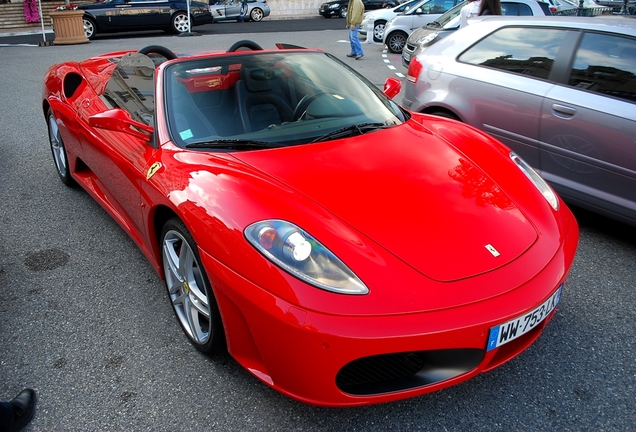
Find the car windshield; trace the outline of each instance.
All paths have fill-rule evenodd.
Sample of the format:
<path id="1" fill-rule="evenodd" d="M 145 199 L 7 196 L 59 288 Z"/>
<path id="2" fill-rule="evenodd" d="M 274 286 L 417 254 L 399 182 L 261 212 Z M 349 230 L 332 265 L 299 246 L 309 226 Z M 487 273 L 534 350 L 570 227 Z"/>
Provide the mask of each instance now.
<path id="1" fill-rule="evenodd" d="M 393 9 L 393 11 L 397 13 L 401 13 L 409 10 L 422 1 L 420 0 L 412 0 L 407 2 L 400 5 Z"/>
<path id="2" fill-rule="evenodd" d="M 454 20 L 459 16 L 461 9 L 467 2 L 465 1 L 456 5 L 443 14 L 437 19 L 432 22 L 427 24 L 425 27 L 432 28 L 442 28 L 447 29 L 452 28 L 459 25 L 459 20 Z"/>
<path id="3" fill-rule="evenodd" d="M 414 14 L 417 10 L 417 9 L 434 0 L 420 0 L 419 2 L 412 6 L 402 14 L 406 15 L 410 15 Z"/>
<path id="4" fill-rule="evenodd" d="M 165 83 L 165 104 L 169 130 L 173 142 L 182 147 L 199 148 L 247 148 L 276 147 L 307 143 L 363 133 L 400 124 L 405 121 L 408 115 L 371 83 L 337 59 L 326 53 L 302 50 L 296 51 L 234 53 L 182 61 L 167 65 L 164 71 Z"/>

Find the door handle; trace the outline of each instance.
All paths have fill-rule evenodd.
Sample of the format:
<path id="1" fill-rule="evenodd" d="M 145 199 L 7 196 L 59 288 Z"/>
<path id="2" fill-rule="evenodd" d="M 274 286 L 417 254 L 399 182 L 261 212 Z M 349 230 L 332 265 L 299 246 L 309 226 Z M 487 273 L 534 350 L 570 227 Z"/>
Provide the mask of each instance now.
<path id="1" fill-rule="evenodd" d="M 576 113 L 576 109 L 572 107 L 559 104 L 553 104 L 552 106 L 552 110 L 554 115 L 561 118 L 569 118 L 573 117 Z"/>

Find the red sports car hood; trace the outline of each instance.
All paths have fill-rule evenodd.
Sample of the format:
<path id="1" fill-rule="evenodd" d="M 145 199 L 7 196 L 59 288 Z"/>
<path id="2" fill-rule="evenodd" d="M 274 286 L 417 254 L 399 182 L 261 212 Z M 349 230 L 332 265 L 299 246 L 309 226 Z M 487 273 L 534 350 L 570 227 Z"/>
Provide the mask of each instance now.
<path id="1" fill-rule="evenodd" d="M 537 231 L 502 189 L 475 164 L 446 141 L 423 129 L 415 129 L 407 124 L 354 138 L 273 150 L 237 153 L 235 157 L 279 179 L 310 198 L 425 275 L 439 281 L 457 280 L 493 270 L 513 260 L 530 247 L 537 238 Z"/>

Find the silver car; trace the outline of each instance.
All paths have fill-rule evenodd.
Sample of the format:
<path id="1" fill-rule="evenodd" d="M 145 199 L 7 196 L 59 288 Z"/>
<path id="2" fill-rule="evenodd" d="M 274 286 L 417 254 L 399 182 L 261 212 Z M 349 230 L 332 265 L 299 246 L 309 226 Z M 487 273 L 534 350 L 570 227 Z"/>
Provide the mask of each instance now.
<path id="1" fill-rule="evenodd" d="M 407 68 L 411 58 L 415 56 L 434 43 L 459 29 L 460 23 L 460 19 L 459 15 L 462 7 L 467 3 L 462 2 L 448 11 L 438 18 L 422 27 L 417 29 L 411 33 L 402 52 L 402 63 Z M 535 0 L 501 0 L 502 15 L 511 16 L 547 16 L 552 15 L 549 3 Z"/>
<path id="2" fill-rule="evenodd" d="M 222 0 L 218 3 L 210 6 L 210 10 L 215 22 L 218 21 L 235 20 L 240 21 L 241 15 L 245 21 L 251 20 L 257 22 L 270 15 L 270 8 L 266 0 L 247 0 L 244 2 L 241 0 Z"/>
<path id="3" fill-rule="evenodd" d="M 428 48 L 410 61 L 404 93 L 403 106 L 411 110 L 457 119 L 489 133 L 510 147 L 540 172 L 567 201 L 636 226 L 636 20 L 620 16 L 605 17 L 487 17 L 453 33 Z"/>
<path id="4" fill-rule="evenodd" d="M 414 6 L 410 9 L 388 21 L 384 29 L 383 42 L 391 53 L 400 53 L 404 47 L 408 37 L 413 30 L 430 22 L 438 18 L 445 12 L 462 0 L 422 0 L 422 2 Z"/>

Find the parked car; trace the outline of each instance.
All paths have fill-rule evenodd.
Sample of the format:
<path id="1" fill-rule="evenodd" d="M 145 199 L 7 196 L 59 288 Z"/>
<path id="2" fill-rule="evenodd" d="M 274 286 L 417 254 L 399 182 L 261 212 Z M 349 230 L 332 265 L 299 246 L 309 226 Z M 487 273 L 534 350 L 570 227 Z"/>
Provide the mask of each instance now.
<path id="1" fill-rule="evenodd" d="M 348 0 L 337 0 L 321 4 L 319 10 L 319 14 L 325 18 L 330 18 L 334 16 L 342 18 L 346 17 L 348 5 Z M 392 8 L 400 4 L 400 0 L 362 0 L 365 8 L 365 10 L 372 10 L 384 8 Z"/>
<path id="2" fill-rule="evenodd" d="M 554 14 L 560 13 L 564 15 L 567 14 L 574 14 L 578 7 L 573 4 L 575 3 L 564 0 L 549 0 L 545 1 L 549 4 L 550 11 Z"/>
<path id="3" fill-rule="evenodd" d="M 383 42 L 391 53 L 400 53 L 404 47 L 409 36 L 413 30 L 438 18 L 447 11 L 456 5 L 460 0 L 422 0 L 421 3 L 388 21 L 385 27 L 383 37 Z"/>
<path id="4" fill-rule="evenodd" d="M 45 74 L 41 107 L 48 129 L 54 169 L 64 185 L 80 185 L 122 226 L 165 282 L 167 297 L 186 338 L 203 354 L 228 350 L 238 363 L 266 385 L 305 403 L 336 407 L 365 405 L 412 397 L 454 385 L 508 362 L 532 345 L 554 314 L 575 256 L 579 234 L 576 219 L 564 203 L 522 159 L 489 135 L 455 121 L 406 111 L 392 100 L 401 90 L 401 80 L 388 77 L 383 91 L 337 58 L 319 49 L 265 49 L 245 39 L 224 51 L 177 55 L 165 47 L 154 46 L 53 65 Z M 135 295 L 159 296 L 154 290 L 136 286 Z M 146 309 L 126 312 L 133 317 Z"/>
<path id="5" fill-rule="evenodd" d="M 246 20 L 249 20 L 257 22 L 270 15 L 270 7 L 266 0 L 247 0 L 244 2 L 241 0 L 223 0 L 218 3 L 210 6 L 211 13 L 215 21 L 239 20 L 241 16 Z"/>
<path id="6" fill-rule="evenodd" d="M 636 21 L 623 17 L 488 17 L 446 37 L 415 57 L 409 66 L 403 106 L 415 111 L 451 117 L 486 131 L 509 146 L 535 168 L 567 201 L 614 218 L 636 225 L 636 37 Z"/>
<path id="7" fill-rule="evenodd" d="M 615 12 L 621 11 L 625 6 L 624 0 L 597 0 L 596 2 L 601 6 L 611 7 Z M 627 12 L 630 14 L 636 14 L 636 0 L 629 0 L 627 6 Z"/>
<path id="8" fill-rule="evenodd" d="M 97 33 L 110 33 L 130 31 L 153 30 L 164 30 L 179 33 L 189 32 L 190 28 L 186 2 L 182 0 L 167 0 L 159 2 L 152 2 L 136 0 L 104 0 L 103 2 L 92 4 L 81 4 L 77 8 L 85 11 L 83 21 L 85 34 L 88 39 L 93 39 Z M 190 15 L 192 19 L 192 26 L 213 23 L 209 5 L 201 2 L 191 1 L 190 6 Z"/>
<path id="9" fill-rule="evenodd" d="M 462 2 L 437 19 L 414 31 L 410 35 L 402 52 L 402 63 L 407 69 L 411 58 L 417 55 L 426 48 L 459 29 L 460 23 L 460 19 L 459 14 L 465 2 Z M 552 15 L 549 4 L 543 1 L 529 0 L 501 0 L 502 15 L 521 16 L 548 16 Z"/>
<path id="10" fill-rule="evenodd" d="M 613 8 L 606 6 L 600 4 L 594 0 L 560 0 L 561 2 L 570 4 L 573 8 L 566 10 L 562 9 L 552 14 L 561 16 L 566 15 L 587 16 L 610 15 L 613 13 Z M 578 11 L 582 8 L 581 12 Z"/>
<path id="11" fill-rule="evenodd" d="M 423 0 L 411 0 L 389 9 L 379 9 L 370 11 L 365 13 L 359 32 L 362 36 L 367 36 L 367 31 L 371 26 L 373 29 L 373 37 L 375 42 L 382 42 L 383 38 L 384 29 L 387 22 L 394 17 L 399 14 L 407 11 L 422 1 Z"/>

